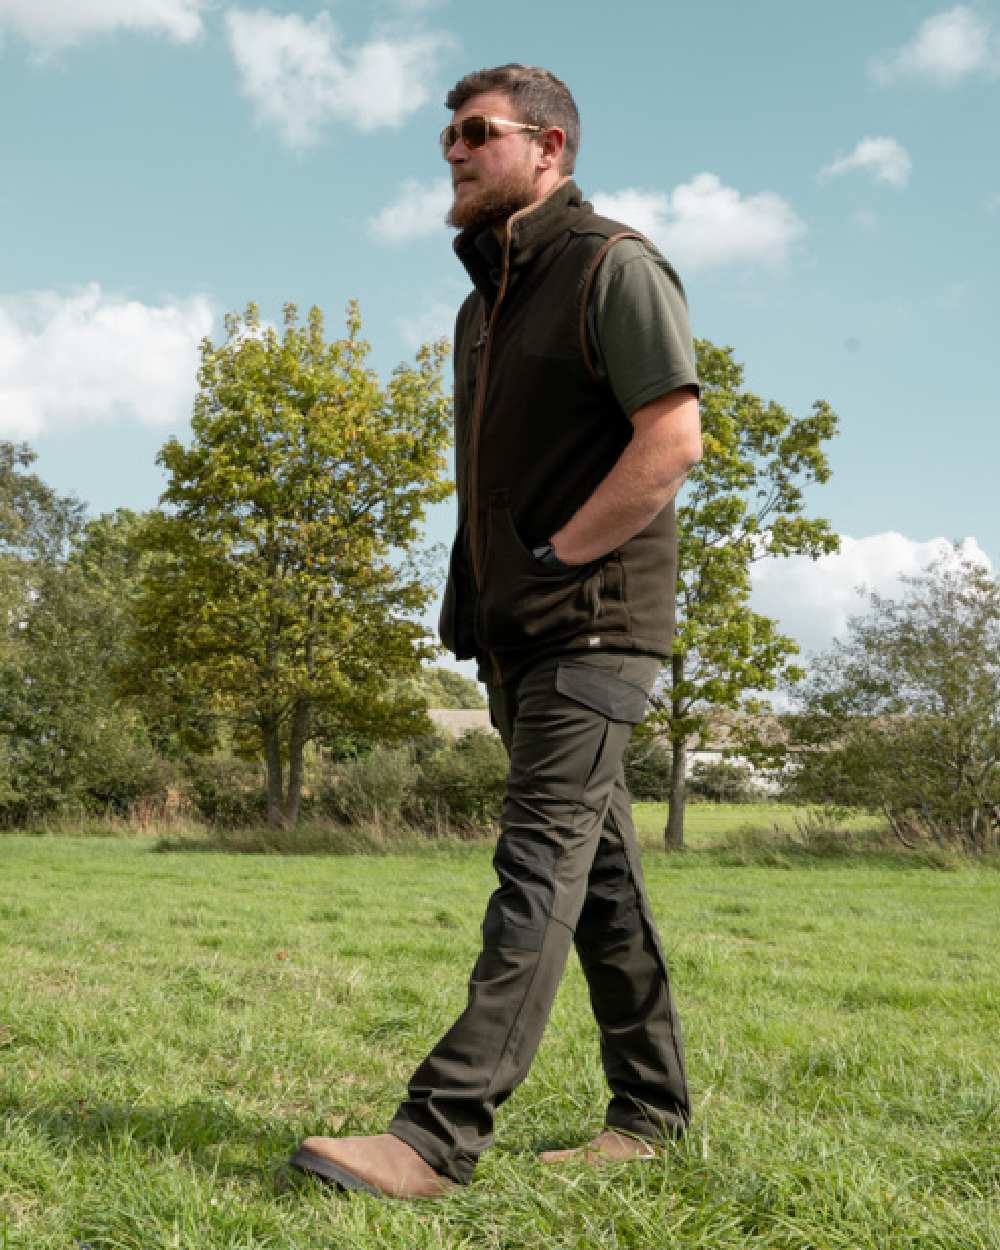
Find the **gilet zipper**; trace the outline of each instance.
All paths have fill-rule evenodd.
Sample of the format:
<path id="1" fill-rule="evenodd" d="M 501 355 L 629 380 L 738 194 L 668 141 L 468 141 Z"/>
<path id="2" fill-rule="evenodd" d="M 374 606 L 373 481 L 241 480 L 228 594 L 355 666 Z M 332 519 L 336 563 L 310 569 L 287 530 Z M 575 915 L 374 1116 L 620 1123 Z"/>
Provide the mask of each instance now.
<path id="1" fill-rule="evenodd" d="M 540 202 L 534 202 L 507 218 L 506 225 L 501 276 L 491 313 L 481 324 L 479 341 L 482 345 L 477 363 L 473 410 L 468 437 L 468 497 L 467 501 L 469 524 L 468 532 L 470 561 L 477 593 L 481 595 L 482 581 L 482 557 L 479 530 L 479 458 L 481 426 L 487 386 L 490 354 L 500 307 L 507 290 L 513 227 L 518 218 L 538 208 Z M 487 652 L 495 684 L 501 684 L 502 673 L 498 660 L 492 653 Z M 549 194 L 553 193 L 569 179 L 563 178 Z"/>
<path id="2" fill-rule="evenodd" d="M 479 457 L 481 428 L 488 378 L 489 361 L 494 331 L 500 308 L 508 284 L 511 226 L 516 214 L 508 219 L 501 276 L 493 306 L 488 319 L 484 316 L 480 329 L 473 410 L 468 439 L 468 533 L 470 562 L 478 596 L 482 589 L 482 558 L 479 517 Z M 487 651 L 493 684 L 502 685 L 502 670 L 496 656 Z"/>

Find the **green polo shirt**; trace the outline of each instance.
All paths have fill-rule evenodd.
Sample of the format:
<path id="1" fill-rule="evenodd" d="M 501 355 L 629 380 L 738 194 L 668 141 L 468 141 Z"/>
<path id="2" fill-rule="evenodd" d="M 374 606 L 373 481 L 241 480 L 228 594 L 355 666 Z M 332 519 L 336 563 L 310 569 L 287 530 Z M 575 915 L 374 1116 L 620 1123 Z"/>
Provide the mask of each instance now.
<path id="1" fill-rule="evenodd" d="M 629 416 L 657 397 L 684 387 L 699 388 L 686 299 L 681 281 L 670 262 L 653 252 L 637 239 L 627 238 L 615 243 L 603 260 L 595 276 L 587 317 L 594 367 L 600 376 L 606 377 L 621 407 Z"/>

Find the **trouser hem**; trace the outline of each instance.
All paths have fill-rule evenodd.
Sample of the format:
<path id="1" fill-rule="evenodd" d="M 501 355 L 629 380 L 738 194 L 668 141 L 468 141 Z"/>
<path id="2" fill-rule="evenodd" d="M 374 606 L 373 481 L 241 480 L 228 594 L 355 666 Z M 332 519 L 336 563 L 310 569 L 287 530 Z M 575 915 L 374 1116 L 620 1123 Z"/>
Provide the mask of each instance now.
<path id="1" fill-rule="evenodd" d="M 675 1141 L 683 1137 L 689 1126 L 689 1122 L 678 1117 L 664 1116 L 653 1117 L 639 1113 L 633 1117 L 611 1114 L 606 1117 L 605 1127 L 613 1131 L 652 1142 Z"/>
<path id="2" fill-rule="evenodd" d="M 476 1165 L 476 1159 L 460 1156 L 450 1156 L 444 1150 L 441 1142 L 436 1136 L 410 1121 L 397 1116 L 390 1122 L 387 1131 L 415 1150 L 434 1171 L 461 1185 L 466 1185 L 471 1181 Z"/>

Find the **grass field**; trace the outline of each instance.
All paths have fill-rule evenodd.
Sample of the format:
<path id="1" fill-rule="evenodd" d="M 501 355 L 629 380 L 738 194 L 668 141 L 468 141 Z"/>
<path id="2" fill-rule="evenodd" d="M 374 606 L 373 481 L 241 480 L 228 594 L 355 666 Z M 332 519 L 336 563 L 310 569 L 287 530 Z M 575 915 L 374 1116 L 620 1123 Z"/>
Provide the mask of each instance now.
<path id="1" fill-rule="evenodd" d="M 298 1138 L 309 1133 L 381 1131 L 415 1062 L 461 1007 L 491 874 L 488 847 L 481 844 L 378 857 L 155 855 L 145 840 L 2 837 L 0 841 L 0 1115 L 0 1247 L 36 1250 L 256 1250 L 402 1248 L 634 1247 L 969 1250 L 1000 1248 L 999 872 L 970 866 L 951 871 L 907 866 L 899 857 L 787 858 L 780 867 L 728 867 L 708 850 L 677 857 L 647 853 L 647 878 L 668 950 L 685 1027 L 697 1118 L 687 1141 L 659 1162 L 597 1172 L 543 1170 L 532 1157 L 540 1147 L 580 1142 L 600 1127 L 604 1090 L 583 979 L 572 965 L 531 1077 L 500 1113 L 497 1146 L 483 1158 L 474 1184 L 440 1203 L 408 1205 L 337 1195 L 310 1183 L 282 1188 L 281 1166 Z M 655 835 L 661 814 L 641 809 L 640 823 Z"/>
<path id="2" fill-rule="evenodd" d="M 739 842 L 738 834 L 746 833 L 759 843 L 761 834 L 792 834 L 817 822 L 818 816 L 803 807 L 779 803 L 721 804 L 707 803 L 688 803 L 685 812 L 685 842 L 690 849 L 700 850 L 715 847 L 731 847 Z M 656 848 L 661 845 L 668 812 L 667 803 L 634 803 L 633 814 L 636 827 L 644 847 Z M 881 829 L 884 823 L 879 817 L 857 813 L 837 821 L 836 829 L 856 834 L 873 833 Z"/>

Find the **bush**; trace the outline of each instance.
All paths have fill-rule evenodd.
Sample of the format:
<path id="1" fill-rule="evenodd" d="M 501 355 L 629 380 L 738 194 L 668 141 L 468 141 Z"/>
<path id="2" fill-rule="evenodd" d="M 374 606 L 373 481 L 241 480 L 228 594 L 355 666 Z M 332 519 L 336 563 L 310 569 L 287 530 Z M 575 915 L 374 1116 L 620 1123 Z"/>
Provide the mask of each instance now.
<path id="1" fill-rule="evenodd" d="M 267 806 L 263 771 L 259 764 L 223 754 L 190 758 L 184 765 L 183 796 L 179 786 L 167 786 L 169 767 L 163 764 L 163 786 L 174 803 L 219 833 L 210 843 L 252 850 L 275 849 L 293 841 L 300 851 L 306 842 L 324 850 L 342 850 L 356 843 L 361 849 L 420 833 L 438 834 L 487 828 L 500 819 L 509 761 L 500 739 L 485 731 L 473 731 L 456 740 L 438 732 L 421 737 L 399 747 L 377 746 L 358 756 L 331 761 L 324 751 L 309 753 L 299 829 L 310 831 L 297 842 L 298 831 L 279 831 L 280 836 L 262 832 Z M 159 805 L 142 824 L 165 823 Z M 127 813 L 135 819 L 137 805 L 133 800 Z"/>
<path id="2" fill-rule="evenodd" d="M 667 802 L 671 789 L 672 754 L 669 747 L 640 731 L 634 735 L 625 753 L 624 766 L 626 785 L 633 799 L 641 801 Z"/>
<path id="3" fill-rule="evenodd" d="M 412 808 L 417 778 L 417 768 L 412 750 L 407 747 L 390 748 L 382 746 L 354 758 L 337 761 L 320 781 L 315 802 L 316 810 L 343 825 L 379 823 L 401 824 Z"/>
<path id="4" fill-rule="evenodd" d="M 190 757 L 185 764 L 190 799 L 198 815 L 209 824 L 221 827 L 234 828 L 260 821 L 266 814 L 266 794 L 262 770 L 259 764 L 228 756 Z"/>
<path id="5" fill-rule="evenodd" d="M 489 826 L 499 820 L 504 799 L 509 762 L 504 746 L 498 737 L 484 730 L 473 730 L 427 757 L 421 766 L 417 786 L 422 822 L 438 828 L 443 823 L 463 828 Z"/>
<path id="6" fill-rule="evenodd" d="M 431 732 L 412 739 L 408 743 L 418 770 L 422 768 L 427 759 L 439 752 L 451 749 L 455 743 L 455 739 L 446 731 L 434 725 Z"/>
<path id="7" fill-rule="evenodd" d="M 309 758 L 303 800 L 303 819 L 295 830 L 275 830 L 265 827 L 266 800 L 261 769 L 227 756 L 193 760 L 189 769 L 190 796 L 199 814 L 215 828 L 207 838 L 204 831 L 164 837 L 158 849 L 347 853 L 378 852 L 407 845 L 427 834 L 467 833 L 488 827 L 500 818 L 509 760 L 499 739 L 486 731 L 473 731 L 456 740 L 439 733 L 426 735 L 400 747 L 379 746 L 353 758 L 330 761 L 317 754 Z"/>
<path id="8" fill-rule="evenodd" d="M 377 747 L 366 754 L 334 764 L 319 779 L 313 811 L 343 825 L 414 826 L 430 833 L 453 827 L 464 829 L 488 826 L 498 819 L 504 796 L 508 762 L 500 739 L 485 731 L 472 731 L 455 740 L 439 732 L 415 739 L 402 748 Z"/>
<path id="9" fill-rule="evenodd" d="M 163 811 L 170 805 L 172 797 L 179 792 L 182 782 L 180 771 L 174 763 L 159 756 L 145 743 L 120 738 L 109 744 L 112 749 L 97 763 L 93 765 L 83 796 L 84 810 L 118 816 L 127 816 L 137 809 Z"/>
<path id="10" fill-rule="evenodd" d="M 182 778 L 176 765 L 157 754 L 133 716 L 118 714 L 97 718 L 73 733 L 0 738 L 0 824 L 14 827 L 52 819 L 127 818 L 137 809 L 161 812 L 176 804 Z"/>

